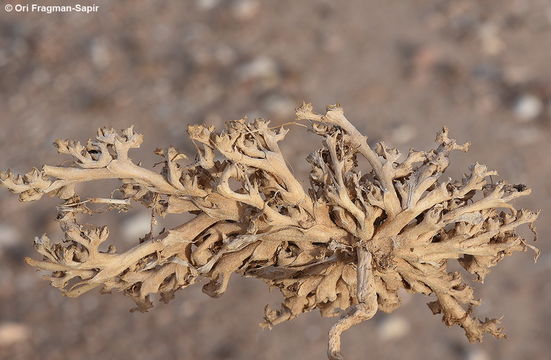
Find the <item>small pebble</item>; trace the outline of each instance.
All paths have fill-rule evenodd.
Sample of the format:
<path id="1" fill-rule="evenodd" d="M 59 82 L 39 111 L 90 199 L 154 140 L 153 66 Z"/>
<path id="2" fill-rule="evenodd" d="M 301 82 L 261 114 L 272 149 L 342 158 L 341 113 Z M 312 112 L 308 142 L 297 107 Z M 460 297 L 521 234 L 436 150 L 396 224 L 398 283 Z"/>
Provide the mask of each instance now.
<path id="1" fill-rule="evenodd" d="M 465 360 L 490 360 L 490 358 L 486 352 L 484 350 L 480 349 L 476 349 L 469 351 L 466 355 Z"/>
<path id="2" fill-rule="evenodd" d="M 211 10 L 212 9 L 219 5 L 220 1 L 221 0 L 196 0 L 196 4 L 199 9 L 205 11 Z"/>
<path id="3" fill-rule="evenodd" d="M 18 242 L 20 238 L 20 235 L 16 228 L 15 228 L 10 225 L 4 223 L 0 223 L 0 251 L 5 248 L 15 246 Z"/>
<path id="4" fill-rule="evenodd" d="M 247 21 L 252 19 L 258 14 L 260 9 L 260 5 L 258 1 L 254 0 L 238 0 L 233 3 L 232 10 L 233 16 L 237 19 L 243 21 Z"/>
<path id="5" fill-rule="evenodd" d="M 514 106 L 513 110 L 515 114 L 520 121 L 531 121 L 538 117 L 541 113 L 544 107 L 542 102 L 540 98 L 536 96 L 529 94 L 525 94 L 520 97 L 516 102 Z"/>
<path id="6" fill-rule="evenodd" d="M 223 66 L 225 66 L 233 64 L 237 58 L 237 57 L 236 53 L 234 49 L 226 45 L 221 45 L 214 50 L 214 57 L 219 64 Z"/>
<path id="7" fill-rule="evenodd" d="M 379 324 L 378 329 L 379 338 L 384 341 L 396 340 L 403 337 L 408 334 L 410 330 L 410 326 L 409 322 L 405 318 L 395 315 L 388 316 Z"/>
<path id="8" fill-rule="evenodd" d="M 295 104 L 292 100 L 287 97 L 280 95 L 274 94 L 267 97 L 264 101 L 264 106 L 267 111 L 272 116 L 278 118 L 287 118 L 292 116 L 294 112 Z"/>
<path id="9" fill-rule="evenodd" d="M 278 67 L 274 60 L 266 56 L 260 56 L 240 66 L 237 71 L 239 76 L 240 80 L 244 82 L 257 79 L 268 79 L 277 78 L 279 75 Z"/>
<path id="10" fill-rule="evenodd" d="M 482 49 L 486 54 L 491 55 L 496 55 L 500 53 L 504 49 L 505 45 L 499 36 L 499 28 L 495 24 L 491 23 L 487 23 L 482 25 L 479 31 L 479 35 L 482 45 Z"/>
<path id="11" fill-rule="evenodd" d="M 133 242 L 142 237 L 150 232 L 151 226 L 151 214 L 144 211 L 130 216 L 124 220 L 122 227 L 123 236 L 125 240 L 129 242 Z"/>
<path id="12" fill-rule="evenodd" d="M 30 331 L 28 327 L 22 324 L 15 323 L 9 322 L 0 323 L 0 347 L 12 345 L 16 343 L 24 341 L 28 339 L 30 335 Z"/>
<path id="13" fill-rule="evenodd" d="M 111 56 L 108 44 L 107 42 L 101 39 L 97 39 L 99 40 L 94 40 L 92 44 L 90 49 L 91 57 L 93 64 L 97 67 L 101 69 L 107 67 L 111 62 Z"/>

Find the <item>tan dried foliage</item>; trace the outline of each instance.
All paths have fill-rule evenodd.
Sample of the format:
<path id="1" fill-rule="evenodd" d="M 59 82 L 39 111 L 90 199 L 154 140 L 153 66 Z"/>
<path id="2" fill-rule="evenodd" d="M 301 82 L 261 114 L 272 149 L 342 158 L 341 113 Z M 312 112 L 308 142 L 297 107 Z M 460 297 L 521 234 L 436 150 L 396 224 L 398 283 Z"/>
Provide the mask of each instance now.
<path id="1" fill-rule="evenodd" d="M 461 181 L 443 178 L 452 150 L 467 151 L 469 144 L 458 145 L 445 128 L 436 136 L 436 147 L 427 151 L 411 151 L 404 157 L 396 150 L 381 142 L 374 147 L 345 117 L 340 106 L 330 106 L 324 115 L 314 113 L 310 104 L 305 104 L 297 109 L 297 121 L 322 138 L 322 148 L 310 154 L 307 159 L 311 166 L 310 187 L 306 190 L 289 169 L 279 146 L 288 131 L 280 127 L 272 128 L 262 119 L 228 121 L 224 132 L 216 132 L 214 128 L 198 125 L 188 127 L 188 134 L 198 150 L 194 161 L 186 161 L 187 157 L 172 147 L 155 152 L 163 158 L 164 167 L 160 173 L 147 169 L 129 159 L 128 150 L 141 146 L 142 136 L 130 128 L 119 133 L 111 129 L 100 129 L 96 138 L 84 144 L 70 140 L 58 140 L 55 144 L 59 153 L 71 155 L 75 163 L 68 167 L 46 166 L 21 176 L 6 172 L 1 173 L 1 183 L 24 201 L 38 200 L 45 194 L 64 200 L 58 208 L 58 220 L 66 237 L 53 243 L 45 236 L 36 239 L 35 246 L 43 259 L 26 259 L 27 263 L 50 274 L 46 277 L 67 296 L 74 297 L 98 287 L 103 292 L 120 291 L 132 298 L 141 312 L 152 307 L 151 294 L 159 294 L 162 301 L 169 301 L 176 291 L 206 278 L 203 292 L 215 298 L 225 292 L 232 274 L 262 279 L 271 287 L 279 288 L 285 298 L 279 309 L 266 308 L 263 326 L 270 327 L 317 308 L 325 316 L 340 318 L 330 331 L 328 354 L 329 359 L 340 359 L 340 334 L 350 327 L 370 318 L 379 310 L 391 312 L 400 306 L 399 289 L 433 296 L 434 300 L 427 305 L 434 314 L 442 314 L 445 325 L 461 325 L 470 341 L 480 341 L 485 333 L 504 338 L 496 319 L 480 320 L 472 316 L 472 308 L 479 303 L 459 273 L 447 271 L 449 260 L 457 260 L 462 267 L 482 281 L 491 268 L 507 255 L 533 247 L 514 231 L 525 223 L 532 229 L 538 213 L 522 209 L 516 210 L 509 201 L 531 193 L 527 186 L 488 181 L 496 173 L 475 162 Z M 125 210 L 131 205 L 140 204 L 150 209 L 155 219 L 168 214 L 192 213 L 192 220 L 157 235 L 150 233 L 129 251 L 118 253 L 114 246 L 104 247 L 110 233 L 107 228 L 80 224 L 77 218 L 93 213 L 96 202 L 117 210 Z M 121 179 L 120 197 L 81 199 L 75 192 L 75 184 L 102 179 Z M 366 158 L 372 168 L 360 173 L 356 157 Z"/>

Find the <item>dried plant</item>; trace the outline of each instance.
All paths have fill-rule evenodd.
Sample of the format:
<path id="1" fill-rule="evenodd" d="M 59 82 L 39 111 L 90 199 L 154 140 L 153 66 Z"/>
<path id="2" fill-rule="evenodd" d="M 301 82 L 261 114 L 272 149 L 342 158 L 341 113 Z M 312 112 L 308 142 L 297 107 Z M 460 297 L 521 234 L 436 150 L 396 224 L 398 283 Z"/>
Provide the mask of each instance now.
<path id="1" fill-rule="evenodd" d="M 341 316 L 329 332 L 329 359 L 340 359 L 340 334 L 352 326 L 370 318 L 379 310 L 392 313 L 400 304 L 399 289 L 435 296 L 428 305 L 433 314 L 442 314 L 445 325 L 461 325 L 470 341 L 480 341 L 485 333 L 501 338 L 503 334 L 496 319 L 480 320 L 472 316 L 472 308 L 479 303 L 459 273 L 448 271 L 449 260 L 455 260 L 480 281 L 505 256 L 530 247 L 514 230 L 524 223 L 532 229 L 538 214 L 528 210 L 516 210 L 509 201 L 531 193 L 527 186 L 488 181 L 496 173 L 475 162 L 461 181 L 442 179 L 453 150 L 467 151 L 469 144 L 458 145 L 445 128 L 436 136 L 436 148 L 426 151 L 410 151 L 404 160 L 397 150 L 381 142 L 372 148 L 366 139 L 345 117 L 340 106 L 330 106 L 324 116 L 314 113 L 310 104 L 305 104 L 297 110 L 297 120 L 322 138 L 322 148 L 310 154 L 307 159 L 311 165 L 310 186 L 306 191 L 289 168 L 279 147 L 288 130 L 272 128 L 263 119 L 229 121 L 223 133 L 202 125 L 188 126 L 188 134 L 198 150 L 195 161 L 185 165 L 186 156 L 173 147 L 156 151 L 165 166 L 159 174 L 132 162 L 128 155 L 129 150 L 140 146 L 143 137 L 130 128 L 118 133 L 111 129 L 100 129 L 96 138 L 84 144 L 70 140 L 58 140 L 55 144 L 59 153 L 71 155 L 75 163 L 68 167 L 46 166 L 21 176 L 6 172 L 1 174 L 1 183 L 24 201 L 39 200 L 44 193 L 64 200 L 58 208 L 58 220 L 66 237 L 53 243 L 45 236 L 35 239 L 35 248 L 44 257 L 40 260 L 26 259 L 27 263 L 50 274 L 46 277 L 67 296 L 74 297 L 98 287 L 104 292 L 119 291 L 131 297 L 142 312 L 152 307 L 151 294 L 159 294 L 162 301 L 170 301 L 175 291 L 206 278 L 205 293 L 215 298 L 225 292 L 232 274 L 262 279 L 271 287 L 278 287 L 285 298 L 279 310 L 266 308 L 263 324 L 268 327 L 292 319 L 305 312 L 318 308 L 323 316 Z M 124 210 L 136 202 L 151 209 L 154 219 L 169 214 L 193 214 L 193 218 L 182 225 L 158 234 L 150 233 L 129 251 L 118 253 L 113 245 L 105 247 L 109 233 L 107 228 L 79 224 L 78 217 L 95 213 L 98 202 L 116 210 Z M 81 199 L 75 192 L 75 184 L 102 179 L 121 179 L 120 197 Z M 372 168 L 362 174 L 357 168 L 357 156 L 366 158 Z"/>

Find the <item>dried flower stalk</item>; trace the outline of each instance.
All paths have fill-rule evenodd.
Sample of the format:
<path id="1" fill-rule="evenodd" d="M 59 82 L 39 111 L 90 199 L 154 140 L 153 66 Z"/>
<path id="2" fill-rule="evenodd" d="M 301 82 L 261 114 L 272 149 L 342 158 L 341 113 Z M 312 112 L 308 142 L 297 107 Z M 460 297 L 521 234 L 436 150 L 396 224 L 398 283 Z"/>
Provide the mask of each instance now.
<path id="1" fill-rule="evenodd" d="M 287 166 L 279 145 L 288 131 L 281 128 L 270 128 L 263 119 L 229 121 L 223 133 L 202 125 L 188 126 L 188 132 L 197 149 L 195 161 L 186 167 L 181 161 L 188 158 L 173 147 L 155 152 L 163 158 L 164 166 L 160 174 L 134 163 L 128 156 L 129 150 L 140 146 L 143 137 L 130 128 L 118 133 L 111 129 L 100 129 L 96 138 L 84 145 L 70 140 L 58 140 L 55 144 L 59 153 L 71 155 L 75 163 L 68 167 L 47 166 L 20 176 L 7 171 L 0 174 L 1 183 L 24 201 L 39 200 L 44 193 L 64 200 L 58 208 L 58 219 L 65 236 L 61 242 L 52 242 L 45 236 L 36 239 L 35 246 L 42 260 L 26 259 L 27 264 L 49 272 L 48 279 L 67 296 L 74 297 L 98 287 L 104 292 L 119 291 L 131 297 L 141 312 L 152 307 L 151 294 L 159 294 L 163 301 L 171 300 L 175 291 L 205 278 L 210 281 L 202 289 L 215 298 L 225 292 L 232 274 L 263 279 L 269 286 L 281 289 L 285 301 L 278 310 L 266 308 L 264 325 L 270 327 L 317 308 L 323 316 L 341 316 L 329 333 L 328 358 L 340 360 L 340 334 L 350 327 L 370 318 L 379 310 L 391 312 L 400 305 L 398 291 L 403 288 L 411 292 L 434 296 L 435 300 L 428 304 L 434 314 L 442 314 L 445 325 L 461 325 L 470 341 L 480 341 L 485 333 L 504 338 L 496 319 L 479 320 L 472 316 L 472 308 L 479 303 L 459 273 L 447 271 L 448 261 L 455 259 L 480 281 L 504 256 L 529 248 L 536 249 L 515 233 L 517 227 L 527 223 L 531 230 L 539 213 L 515 209 L 509 201 L 531 193 L 527 186 L 488 182 L 488 177 L 497 173 L 475 162 L 462 180 L 442 179 L 452 150 L 467 151 L 469 144 L 458 145 L 445 128 L 436 137 L 437 147 L 428 151 L 412 151 L 403 159 L 397 150 L 381 143 L 372 148 L 365 137 L 347 120 L 340 106 L 330 106 L 324 115 L 313 113 L 311 104 L 305 104 L 297 109 L 297 118 L 323 139 L 323 146 L 307 158 L 312 167 L 309 187 L 306 191 Z M 107 204 L 110 209 L 123 210 L 136 203 L 151 209 L 153 217 L 190 212 L 195 217 L 182 225 L 156 235 L 151 232 L 129 251 L 118 253 L 113 245 L 103 248 L 109 233 L 107 228 L 79 224 L 78 217 L 94 213 L 93 203 Z M 82 199 L 75 193 L 75 184 L 101 179 L 120 179 L 122 198 Z M 363 175 L 357 168 L 356 156 L 364 156 L 372 167 Z"/>

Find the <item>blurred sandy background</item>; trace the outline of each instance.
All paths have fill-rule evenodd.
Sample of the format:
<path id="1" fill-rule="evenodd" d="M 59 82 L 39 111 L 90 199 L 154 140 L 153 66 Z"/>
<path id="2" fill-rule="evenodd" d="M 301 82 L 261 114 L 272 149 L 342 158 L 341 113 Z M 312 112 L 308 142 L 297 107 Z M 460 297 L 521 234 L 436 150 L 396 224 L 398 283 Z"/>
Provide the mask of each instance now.
<path id="1" fill-rule="evenodd" d="M 506 259 L 488 276 L 485 286 L 476 290 L 484 302 L 476 311 L 482 317 L 503 317 L 508 340 L 487 339 L 483 345 L 469 345 L 459 327 L 447 328 L 426 308 L 427 297 L 406 298 L 404 306 L 391 315 L 382 314 L 345 334 L 343 347 L 348 359 L 459 359 L 465 360 L 524 359 L 548 359 L 551 348 L 551 248 L 549 223 L 551 186 L 551 2 L 547 0 L 310 1 L 208 0 L 184 1 L 97 1 L 99 12 L 90 14 L 29 14 L 0 11 L 0 167 L 22 171 L 46 163 L 61 163 L 50 143 L 58 137 L 86 140 L 100 125 L 121 128 L 134 124 L 147 138 L 138 156 L 150 167 L 153 163 L 152 150 L 157 146 L 175 145 L 190 153 L 192 149 L 185 135 L 186 124 L 200 122 L 217 124 L 246 115 L 267 117 L 277 124 L 292 120 L 293 110 L 302 100 L 311 101 L 319 112 L 328 104 L 340 102 L 351 120 L 374 142 L 382 139 L 402 149 L 429 147 L 437 130 L 446 123 L 459 141 L 472 141 L 472 152 L 453 156 L 450 176 L 460 176 L 470 163 L 478 161 L 498 170 L 510 182 L 525 183 L 534 189 L 534 196 L 519 202 L 521 206 L 544 210 L 538 224 L 542 256 L 535 266 L 529 252 Z M 20 205 L 15 197 L 3 191 L 0 195 L 0 359 L 324 359 L 330 321 L 313 313 L 268 331 L 259 329 L 265 303 L 276 304 L 280 297 L 258 281 L 234 278 L 227 293 L 216 301 L 202 294 L 199 286 L 180 291 L 169 305 L 160 304 L 147 314 L 127 312 L 133 303 L 123 296 L 90 294 L 77 299 L 66 299 L 23 263 L 22 256 L 33 256 L 32 238 L 46 232 L 56 237 L 52 200 Z M 308 170 L 303 157 L 318 146 L 317 139 L 294 127 L 286 149 L 293 167 L 304 179 Z M 122 244 L 143 222 L 142 214 L 134 212 L 116 218 Z M 67 2 L 43 1 L 56 6 Z"/>

